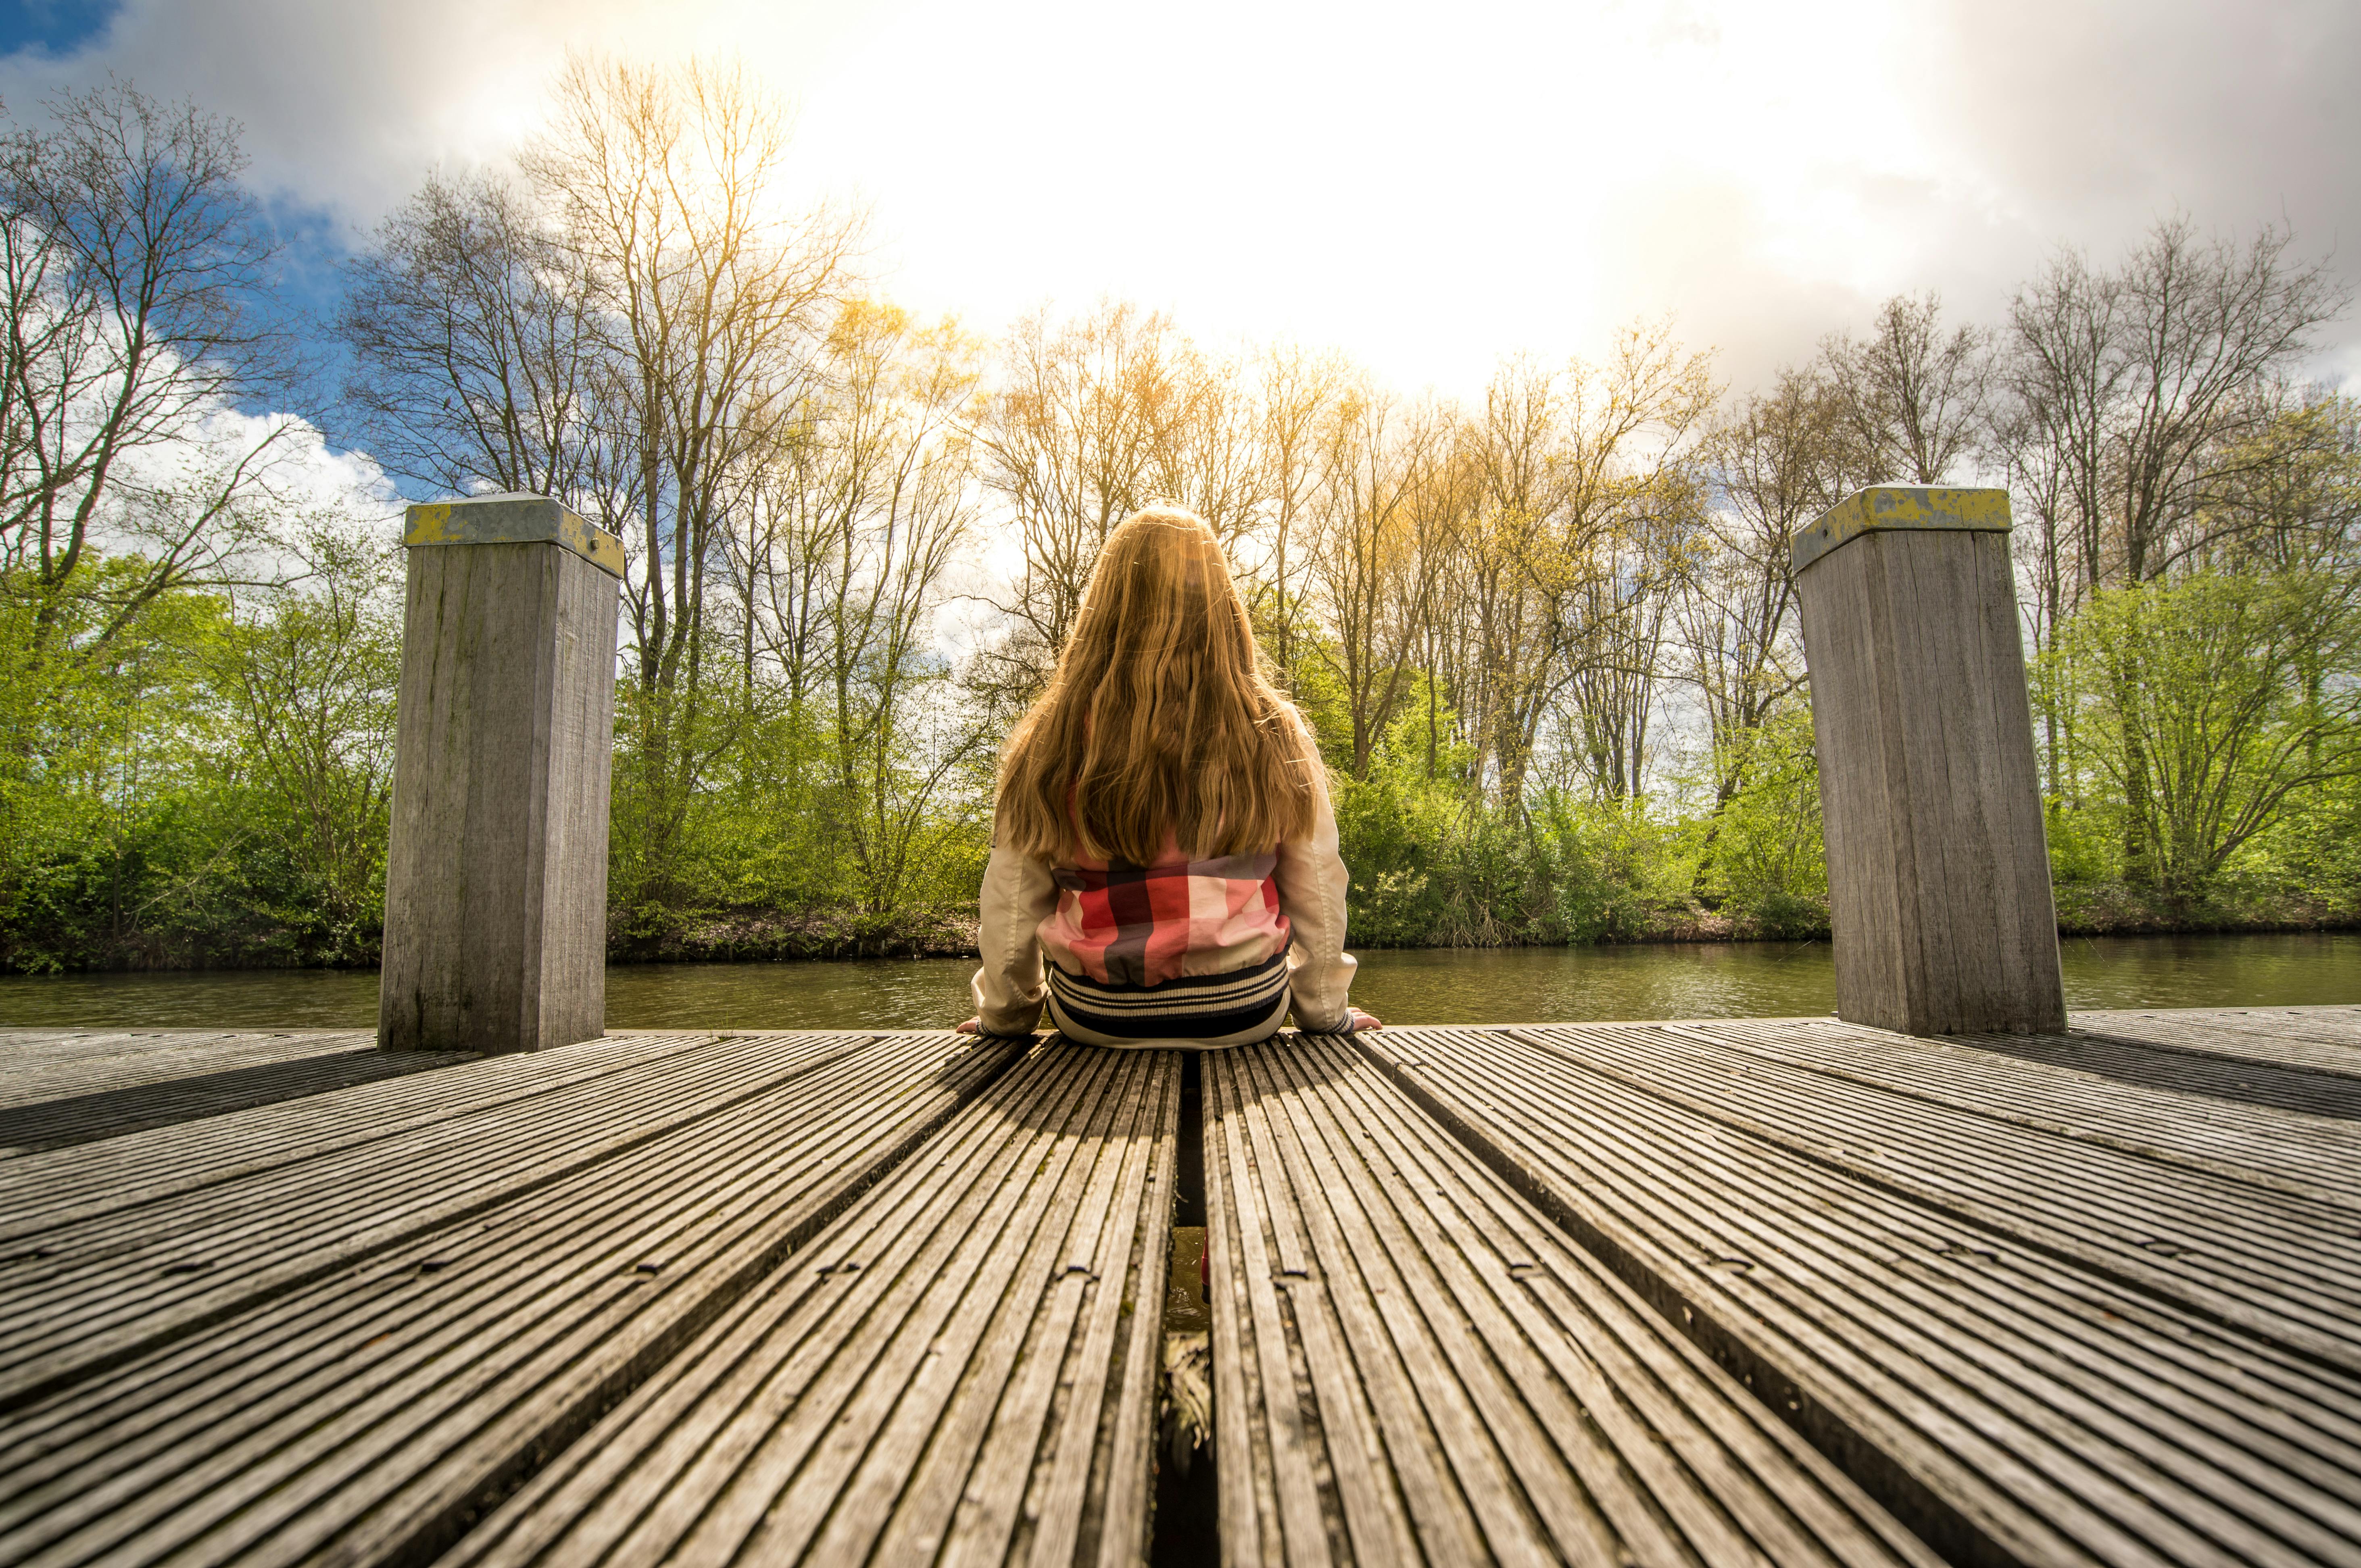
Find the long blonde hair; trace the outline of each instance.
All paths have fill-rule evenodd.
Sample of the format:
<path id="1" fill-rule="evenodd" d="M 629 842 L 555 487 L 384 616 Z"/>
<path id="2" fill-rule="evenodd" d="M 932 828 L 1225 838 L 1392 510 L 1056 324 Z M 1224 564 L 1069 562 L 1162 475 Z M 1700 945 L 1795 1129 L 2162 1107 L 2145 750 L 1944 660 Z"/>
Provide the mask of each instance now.
<path id="1" fill-rule="evenodd" d="M 1150 865 L 1171 839 L 1191 860 L 1264 850 L 1311 831 L 1313 798 L 1311 768 L 1320 765 L 1295 712 L 1263 674 L 1246 609 L 1215 533 L 1201 518 L 1182 509 L 1144 509 L 1110 532 L 1049 685 L 1014 729 L 1001 762 L 997 831 L 1002 845 L 1047 858 L 1087 857 Z"/>

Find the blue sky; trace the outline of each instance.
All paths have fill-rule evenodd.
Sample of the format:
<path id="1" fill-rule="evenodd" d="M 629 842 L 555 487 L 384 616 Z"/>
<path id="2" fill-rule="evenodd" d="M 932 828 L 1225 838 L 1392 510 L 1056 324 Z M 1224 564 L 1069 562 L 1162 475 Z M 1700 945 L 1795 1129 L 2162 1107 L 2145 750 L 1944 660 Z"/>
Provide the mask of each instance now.
<path id="1" fill-rule="evenodd" d="M 0 55 L 27 50 L 68 53 L 92 41 L 119 8 L 119 0 L 0 0 Z"/>

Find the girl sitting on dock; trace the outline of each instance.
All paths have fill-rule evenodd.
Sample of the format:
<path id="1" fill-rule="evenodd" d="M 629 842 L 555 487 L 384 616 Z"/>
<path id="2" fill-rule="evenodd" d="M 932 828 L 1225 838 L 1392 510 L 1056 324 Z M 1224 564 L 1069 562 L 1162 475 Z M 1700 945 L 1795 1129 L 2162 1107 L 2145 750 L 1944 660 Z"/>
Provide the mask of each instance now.
<path id="1" fill-rule="evenodd" d="M 971 985 L 979 1014 L 960 1027 L 1001 1036 L 1028 1034 L 1047 1004 L 1051 1025 L 1071 1041 L 1107 1047 L 1218 1048 L 1261 1041 L 1278 1031 L 1291 1006 L 1299 1028 L 1332 1034 L 1379 1026 L 1346 1000 L 1356 960 L 1343 952 L 1347 883 L 1320 755 L 1302 718 L 1264 676 L 1246 609 L 1215 532 L 1191 511 L 1151 507 L 1111 532 L 1049 687 L 1013 729 L 1001 760 L 994 839 L 980 897 L 982 965 Z"/>

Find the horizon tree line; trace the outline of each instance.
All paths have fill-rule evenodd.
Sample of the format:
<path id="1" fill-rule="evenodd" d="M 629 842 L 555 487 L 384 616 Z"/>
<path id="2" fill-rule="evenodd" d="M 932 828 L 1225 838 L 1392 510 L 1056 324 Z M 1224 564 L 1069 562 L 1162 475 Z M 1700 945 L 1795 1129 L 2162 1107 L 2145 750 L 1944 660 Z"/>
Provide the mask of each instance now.
<path id="1" fill-rule="evenodd" d="M 719 908 L 846 904 L 871 916 L 957 896 L 981 860 L 995 740 L 1049 675 L 1108 530 L 1142 504 L 1175 501 L 1203 514 L 1228 544 L 1273 671 L 1306 709 L 1345 787 L 1396 814 L 1370 843 L 1410 830 L 1523 869 L 1461 875 L 1429 922 L 1441 936 L 1575 928 L 1560 916 L 1507 918 L 1492 904 L 1565 906 L 1601 813 L 1685 817 L 1686 899 L 1745 904 L 1730 867 L 1779 839 L 1777 875 L 1809 905 L 1817 827 L 1788 538 L 1862 484 L 2000 482 L 2010 488 L 2053 839 L 2132 888 L 2186 907 L 2241 853 L 2356 773 L 2354 523 L 2361 415 L 2301 372 L 2350 292 L 2278 226 L 2236 241 L 2164 218 L 2111 267 L 2060 250 L 1990 324 L 1949 320 L 1934 292 L 1898 296 L 1760 388 L 1732 394 L 1664 323 L 1626 328 L 1596 362 L 1505 357 L 1477 400 L 1400 394 L 1342 355 L 1287 344 L 1208 348 L 1167 316 L 1121 301 L 1027 316 L 994 343 L 874 297 L 859 214 L 780 200 L 789 146 L 780 106 L 738 65 L 651 66 L 576 58 L 512 170 L 432 174 L 351 263 L 333 330 L 345 372 L 324 392 L 297 334 L 259 308 L 276 252 L 225 123 L 117 85 L 65 100 L 51 127 L 12 134 L 0 166 L 10 333 L 0 395 L 0 573 L 9 619 L 6 814 L 62 784 L 94 811 L 141 789 L 125 757 L 228 744 L 248 783 L 300 806 L 274 849 L 305 887 L 339 886 L 340 929 L 365 928 L 371 824 L 382 821 L 390 691 L 386 560 L 334 542 L 333 520 L 295 518 L 277 478 L 300 422 L 218 417 L 276 395 L 418 494 L 553 493 L 627 541 L 614 879 L 620 928 L 652 936 Z M 158 677 L 209 692 L 203 723 L 141 718 L 118 699 L 169 658 L 123 652 L 177 615 L 218 622 L 217 668 Z M 42 874 L 22 853 L 0 872 L 0 905 Z"/>

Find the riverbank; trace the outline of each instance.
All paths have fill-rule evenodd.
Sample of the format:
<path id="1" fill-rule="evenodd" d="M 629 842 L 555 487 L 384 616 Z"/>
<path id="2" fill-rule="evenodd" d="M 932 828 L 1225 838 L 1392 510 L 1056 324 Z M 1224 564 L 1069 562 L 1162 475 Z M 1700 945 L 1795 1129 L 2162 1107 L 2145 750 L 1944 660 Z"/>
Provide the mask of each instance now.
<path id="1" fill-rule="evenodd" d="M 1827 1014 L 1834 1005 L 1833 954 L 1828 943 L 1764 941 L 1475 949 L 1361 949 L 1354 1001 L 1390 1023 L 1500 1023 Z M 607 1023 L 611 1029 L 941 1028 L 969 1014 L 972 958 L 860 959 L 835 962 L 645 963 L 615 965 L 607 971 Z M 0 1025 L 132 1029 L 189 1027 L 192 1020 L 221 1028 L 373 1027 L 379 1015 L 379 978 L 375 970 L 312 969 L 0 976 Z M 2061 945 L 2067 995 L 2073 1008 L 2361 1003 L 2361 932 L 2273 935 L 2070 938 Z"/>
<path id="2" fill-rule="evenodd" d="M 846 909 L 718 912 L 635 933 L 619 916 L 609 949 L 609 963 L 620 965 L 975 959 L 979 950 L 973 905 L 917 908 L 882 915 Z M 2361 907 L 2286 898 L 2202 904 L 2175 910 L 2118 884 L 2064 883 L 2056 888 L 2060 938 L 2299 933 L 2361 930 Z M 1594 941 L 1522 940 L 1511 927 L 1496 927 L 1497 940 L 1476 942 L 1354 940 L 1359 950 L 1466 951 L 1827 941 L 1829 933 L 1824 909 L 1792 910 L 1778 925 L 1692 906 L 1636 912 Z M 91 963 L 26 965 L 0 961 L 0 973 L 85 972 L 194 972 L 374 969 L 379 959 L 375 943 L 355 944 L 344 961 L 303 961 L 301 947 L 266 936 L 249 944 L 184 947 L 140 945 Z"/>
<path id="3" fill-rule="evenodd" d="M 619 938 L 609 945 L 613 963 L 726 962 L 948 958 L 972 959 L 979 953 L 973 908 L 945 907 L 880 916 L 850 911 L 792 912 L 742 911 L 692 921 L 655 937 Z M 2065 884 L 2056 889 L 2060 938 L 2268 934 L 2361 929 L 2361 909 L 2286 899 L 2199 905 L 2176 911 L 2117 884 Z M 1826 941 L 1829 934 L 1825 909 L 1795 913 L 1774 927 L 1753 918 L 1692 907 L 1655 911 L 1613 934 L 1587 942 L 1527 941 L 1503 932 L 1504 938 L 1486 943 L 1353 941 L 1356 949 L 1463 951 L 1494 949 Z"/>

